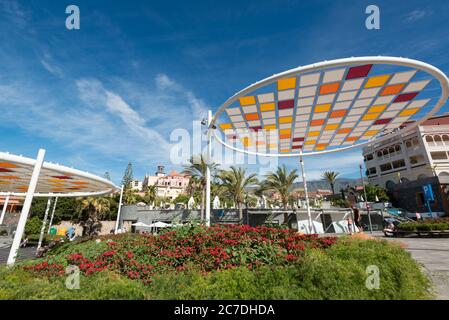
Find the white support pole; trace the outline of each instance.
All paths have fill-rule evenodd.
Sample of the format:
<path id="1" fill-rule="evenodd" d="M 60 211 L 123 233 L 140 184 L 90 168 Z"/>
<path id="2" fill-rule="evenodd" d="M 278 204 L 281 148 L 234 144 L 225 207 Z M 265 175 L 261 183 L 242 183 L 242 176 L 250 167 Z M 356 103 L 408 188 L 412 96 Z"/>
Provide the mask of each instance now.
<path id="1" fill-rule="evenodd" d="M 360 163 L 359 167 L 360 171 L 361 181 L 362 182 L 365 199 L 365 208 L 367 211 L 368 218 L 369 222 L 370 231 L 371 235 L 373 233 L 372 226 L 370 211 L 369 205 L 368 202 L 366 190 L 364 181 L 362 171 L 362 166 Z"/>
<path id="2" fill-rule="evenodd" d="M 49 197 L 47 201 L 47 204 L 43 220 L 42 226 L 38 243 L 37 250 L 38 251 L 42 245 L 43 240 L 44 236 L 45 229 L 49 211 L 50 210 L 51 202 L 52 199 Z"/>
<path id="3" fill-rule="evenodd" d="M 122 202 L 123 195 L 124 189 L 124 185 L 121 186 L 121 187 L 119 203 L 117 215 L 117 217 L 116 221 L 114 234 L 117 234 L 118 230 L 120 217 Z"/>
<path id="4" fill-rule="evenodd" d="M 206 226 L 210 227 L 210 216 L 211 210 L 210 206 L 211 200 L 211 171 L 210 173 L 211 155 L 212 145 L 211 143 L 212 135 L 210 131 L 212 129 L 208 126 L 210 126 L 212 119 L 212 112 L 210 109 L 208 112 L 208 122 L 207 120 L 208 125 L 207 140 L 208 138 L 207 145 L 207 157 L 206 178 L 206 198 L 205 202 L 206 208 L 205 212 Z"/>
<path id="5" fill-rule="evenodd" d="M 300 163 L 302 176 L 305 194 L 307 211 L 309 223 L 309 233 L 312 233 L 312 230 L 315 230 L 314 225 L 312 221 L 310 206 L 308 193 L 306 177 L 305 172 L 303 159 L 302 154 L 302 150 L 300 153 Z M 314 231 L 315 233 L 317 232 L 315 231 Z"/>
<path id="6" fill-rule="evenodd" d="M 9 201 L 10 197 L 10 193 L 9 192 L 6 196 L 3 206 L 3 207 L 0 219 L 0 225 L 3 224 L 4 219 L 7 209 L 7 208 Z"/>
<path id="7" fill-rule="evenodd" d="M 17 227 L 15 233 L 14 239 L 12 244 L 7 262 L 7 266 L 13 266 L 15 262 L 20 245 L 31 206 L 33 198 L 39 178 L 40 173 L 44 159 L 45 155 L 45 149 L 40 149 L 38 153 L 27 192 L 24 202 L 22 210 Z"/>
<path id="8" fill-rule="evenodd" d="M 50 231 L 53 221 L 55 213 L 56 206 L 58 201 L 58 197 L 56 197 L 54 203 L 51 216 L 49 223 L 48 229 L 47 232 L 49 235 Z"/>

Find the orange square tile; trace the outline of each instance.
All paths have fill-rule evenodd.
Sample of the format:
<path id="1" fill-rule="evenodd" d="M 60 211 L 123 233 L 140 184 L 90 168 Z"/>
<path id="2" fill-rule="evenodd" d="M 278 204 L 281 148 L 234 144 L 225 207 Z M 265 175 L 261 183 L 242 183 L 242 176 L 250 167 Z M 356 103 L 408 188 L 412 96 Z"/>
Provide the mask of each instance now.
<path id="1" fill-rule="evenodd" d="M 345 140 L 348 141 L 356 141 L 360 138 L 358 137 L 349 137 Z"/>
<path id="2" fill-rule="evenodd" d="M 320 93 L 321 95 L 333 93 L 337 92 L 340 86 L 340 84 L 341 83 L 338 82 L 334 83 L 324 84 L 320 86 Z"/>
<path id="3" fill-rule="evenodd" d="M 403 87 L 404 89 L 405 84 L 395 84 L 397 85 L 393 85 L 387 86 L 381 91 L 380 96 L 395 95 L 402 91 Z"/>
<path id="4" fill-rule="evenodd" d="M 245 114 L 246 121 L 247 120 L 249 121 L 254 120 L 259 120 L 259 114 L 257 113 L 252 113 L 250 114 Z"/>
<path id="5" fill-rule="evenodd" d="M 310 123 L 310 126 L 319 126 L 324 124 L 325 123 L 325 119 L 320 119 L 316 120 L 312 120 Z"/>
<path id="6" fill-rule="evenodd" d="M 343 117 L 346 115 L 347 111 L 348 110 L 334 110 L 336 111 L 332 111 L 330 115 L 330 118 L 334 118 Z"/>
<path id="7" fill-rule="evenodd" d="M 343 128 L 339 130 L 338 130 L 337 134 L 343 134 L 348 133 L 352 131 L 352 128 Z"/>
<path id="8" fill-rule="evenodd" d="M 291 138 L 291 134 L 289 133 L 287 134 L 282 134 L 278 137 L 281 139 L 287 139 Z"/>

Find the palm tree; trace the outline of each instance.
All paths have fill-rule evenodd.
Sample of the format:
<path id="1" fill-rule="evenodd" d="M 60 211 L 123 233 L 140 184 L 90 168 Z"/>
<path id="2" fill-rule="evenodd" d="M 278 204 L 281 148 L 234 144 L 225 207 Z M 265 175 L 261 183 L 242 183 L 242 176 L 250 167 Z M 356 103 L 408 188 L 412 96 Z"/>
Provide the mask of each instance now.
<path id="1" fill-rule="evenodd" d="M 107 198 L 103 197 L 88 197 L 78 199 L 78 216 L 76 220 L 78 220 L 83 228 L 83 234 L 88 236 L 93 235 L 97 235 L 101 227 L 100 221 L 110 210 L 110 202 Z"/>
<path id="2" fill-rule="evenodd" d="M 245 169 L 238 167 L 231 166 L 229 171 L 222 170 L 219 177 L 226 191 L 229 195 L 234 201 L 237 206 L 239 213 L 239 217 L 240 221 L 243 221 L 243 215 L 242 204 L 244 203 L 246 194 L 246 189 L 257 184 L 258 182 L 256 174 L 252 174 L 246 175 Z"/>
<path id="3" fill-rule="evenodd" d="M 150 185 L 145 188 L 145 190 L 144 199 L 146 203 L 150 205 L 153 204 L 157 196 L 157 191 L 156 186 L 152 185 Z"/>
<path id="4" fill-rule="evenodd" d="M 335 190 L 334 190 L 337 177 L 340 173 L 339 172 L 329 171 L 325 171 L 322 176 L 322 178 L 328 182 L 331 188 L 333 195 L 335 195 Z"/>
<path id="5" fill-rule="evenodd" d="M 209 166 L 211 176 L 211 180 L 214 175 L 215 175 L 218 165 L 214 163 L 207 163 L 202 155 L 200 155 L 198 160 L 198 157 L 192 157 L 189 161 L 189 165 L 185 166 L 183 173 L 188 175 L 193 178 L 196 186 L 200 189 L 201 193 L 201 203 L 200 212 L 201 210 L 200 216 L 202 221 L 204 219 L 204 215 L 206 186 L 206 175 L 207 169 Z"/>
<path id="6" fill-rule="evenodd" d="M 270 173 L 266 176 L 266 180 L 261 184 L 261 188 L 271 191 L 277 192 L 280 196 L 283 209 L 287 210 L 288 206 L 291 201 L 291 192 L 293 185 L 294 181 L 298 178 L 297 170 L 295 169 L 288 173 L 285 165 L 281 166 L 283 167 L 278 167 L 276 171 Z M 287 223 L 288 219 L 288 213 L 284 211 L 284 223 Z"/>
<path id="7" fill-rule="evenodd" d="M 125 204 L 132 205 L 137 203 L 138 201 L 138 195 L 136 190 L 129 189 L 125 191 L 124 195 L 124 199 L 123 199 Z"/>

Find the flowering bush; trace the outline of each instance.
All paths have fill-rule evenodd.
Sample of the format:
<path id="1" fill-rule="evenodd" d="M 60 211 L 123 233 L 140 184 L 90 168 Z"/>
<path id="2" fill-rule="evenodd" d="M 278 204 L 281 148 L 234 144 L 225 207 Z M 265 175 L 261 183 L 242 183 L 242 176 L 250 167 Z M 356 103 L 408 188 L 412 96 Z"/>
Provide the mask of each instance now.
<path id="1" fill-rule="evenodd" d="M 211 271 L 229 269 L 243 266 L 251 269 L 265 265 L 288 265 L 297 263 L 307 249 L 313 248 L 321 250 L 333 245 L 338 240 L 334 237 L 319 237 L 315 235 L 302 235 L 290 230 L 262 227 L 244 226 L 215 226 L 208 228 L 201 226 L 186 226 L 178 229 L 165 232 L 159 236 L 147 235 L 124 234 L 106 237 L 100 237 L 103 241 L 99 243 L 91 240 L 86 243 L 72 244 L 65 250 L 46 257 L 47 261 L 24 267 L 28 270 L 56 277 L 66 265 L 77 265 L 85 276 L 107 270 L 113 271 L 132 279 L 139 279 L 145 284 L 151 283 L 152 277 L 156 274 L 175 271 L 196 270 L 206 273 Z"/>

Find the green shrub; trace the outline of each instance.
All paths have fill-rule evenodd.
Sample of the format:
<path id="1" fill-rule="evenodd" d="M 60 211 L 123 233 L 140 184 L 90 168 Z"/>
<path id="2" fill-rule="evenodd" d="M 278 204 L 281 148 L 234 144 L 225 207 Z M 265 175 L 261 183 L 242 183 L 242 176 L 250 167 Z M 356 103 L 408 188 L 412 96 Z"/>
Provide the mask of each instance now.
<path id="1" fill-rule="evenodd" d="M 26 271 L 20 266 L 12 269 L 0 268 L 0 299 L 224 299 L 389 299 L 423 299 L 432 298 L 429 292 L 430 282 L 420 271 L 420 267 L 405 250 L 396 245 L 383 241 L 342 238 L 335 244 L 325 249 L 309 248 L 295 263 L 287 265 L 265 265 L 251 269 L 244 266 L 223 270 L 215 270 L 207 273 L 199 270 L 193 265 L 188 265 L 183 272 L 170 271 L 156 274 L 147 286 L 138 280 L 132 280 L 110 271 L 104 271 L 87 276 L 81 274 L 80 283 L 80 290 L 68 290 L 65 286 L 65 276 L 38 276 L 34 273 Z M 378 266 L 380 274 L 380 289 L 367 290 L 365 283 L 368 275 L 365 269 L 372 265 Z M 85 247 L 84 255 L 94 256 L 105 242 L 93 244 L 89 241 L 76 245 Z M 49 263 L 60 263 L 65 268 L 61 254 L 50 259 Z M 64 245 L 56 250 L 66 253 L 71 251 L 72 246 Z M 25 264 L 33 265 L 30 261 Z"/>
<path id="2" fill-rule="evenodd" d="M 25 233 L 26 235 L 30 235 L 39 234 L 41 230 L 42 226 L 42 222 L 39 218 L 38 216 L 34 216 L 29 219 L 28 220 L 25 227 Z"/>
<path id="3" fill-rule="evenodd" d="M 438 218 L 434 219 L 427 219 L 422 221 L 410 222 L 402 223 L 397 226 L 397 229 L 403 231 L 442 231 L 449 230 L 449 219 L 447 218 Z"/>

